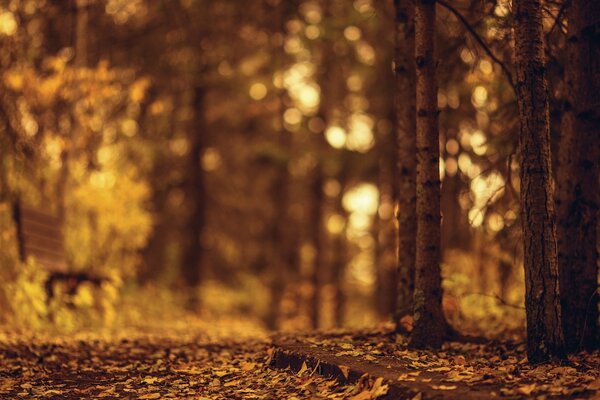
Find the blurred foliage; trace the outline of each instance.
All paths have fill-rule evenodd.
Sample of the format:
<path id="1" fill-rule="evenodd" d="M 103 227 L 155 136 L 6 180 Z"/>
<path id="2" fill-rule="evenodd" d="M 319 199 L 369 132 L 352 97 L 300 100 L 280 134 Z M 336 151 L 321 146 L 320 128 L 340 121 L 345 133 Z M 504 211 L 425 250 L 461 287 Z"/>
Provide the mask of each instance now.
<path id="1" fill-rule="evenodd" d="M 394 158 L 393 93 L 393 16 L 392 1 L 254 0 L 247 7 L 234 0 L 207 1 L 91 0 L 85 10 L 75 1 L 0 0 L 0 250 L 1 320 L 23 328 L 41 328 L 47 323 L 65 331 L 87 326 L 112 327 L 180 313 L 191 293 L 182 291 L 186 255 L 197 250 L 201 259 L 202 281 L 197 289 L 205 318 L 219 318 L 225 314 L 265 321 L 275 297 L 274 286 L 281 286 L 280 327 L 291 330 L 307 328 L 316 248 L 323 252 L 322 326 L 365 326 L 387 317 L 376 298 L 394 295 L 385 285 L 393 280 L 395 211 L 393 201 Z M 444 281 L 447 313 L 457 326 L 494 331 L 523 325 L 523 293 L 517 210 L 516 109 L 514 94 L 503 72 L 450 12 L 439 9 L 439 96 L 443 190 Z M 32 261 L 19 262 L 10 205 L 17 200 L 64 215 L 65 245 L 69 269 L 109 278 L 99 288 L 83 282 L 72 295 L 57 283 L 55 297 L 47 304 L 43 283 L 48 274 Z M 509 2 L 459 0 L 456 6 L 497 57 L 511 67 L 506 42 L 511 40 Z M 553 57 L 560 59 L 562 51 L 561 29 L 549 25 Z M 192 218 L 203 217 L 200 238 L 194 238 Z M 314 220 L 313 205 L 320 196 L 321 220 Z M 311 185 L 320 170 L 323 185 L 316 192 Z M 322 234 L 315 239 L 314 224 L 322 228 Z M 548 21 L 559 12 L 549 7 Z"/>

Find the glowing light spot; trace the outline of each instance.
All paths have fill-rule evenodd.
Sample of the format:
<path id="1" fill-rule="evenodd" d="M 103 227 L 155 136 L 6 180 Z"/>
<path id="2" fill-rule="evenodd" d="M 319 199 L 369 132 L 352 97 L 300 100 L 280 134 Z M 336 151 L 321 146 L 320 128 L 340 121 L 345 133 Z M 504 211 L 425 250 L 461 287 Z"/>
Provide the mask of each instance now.
<path id="1" fill-rule="evenodd" d="M 457 91 L 453 90 L 448 92 L 447 97 L 447 103 L 450 108 L 454 109 L 458 109 L 460 105 L 460 98 Z"/>
<path id="2" fill-rule="evenodd" d="M 363 82 L 360 76 L 358 75 L 352 75 L 346 80 L 346 84 L 349 90 L 354 91 L 359 91 L 361 90 L 363 86 Z"/>
<path id="3" fill-rule="evenodd" d="M 494 232 L 498 232 L 504 228 L 504 220 L 502 216 L 496 213 L 493 213 L 488 216 L 487 223 L 487 225 L 490 230 Z"/>
<path id="4" fill-rule="evenodd" d="M 354 3 L 354 8 L 359 12 L 364 14 L 369 12 L 373 10 L 372 3 L 371 5 L 372 1 L 370 0 L 355 0 Z"/>
<path id="5" fill-rule="evenodd" d="M 471 64 L 475 61 L 475 57 L 473 53 L 467 48 L 463 48 L 460 53 L 460 57 L 463 62 L 467 64 Z"/>
<path id="6" fill-rule="evenodd" d="M 437 97 L 438 103 L 438 108 L 442 109 L 446 107 L 448 104 L 448 99 L 446 95 L 444 93 L 440 92 L 439 92 Z"/>
<path id="7" fill-rule="evenodd" d="M 346 145 L 347 145 L 348 149 L 363 152 L 370 150 L 374 145 L 374 139 L 373 130 L 374 122 L 372 118 L 366 114 L 361 113 L 357 113 L 350 116 L 348 123 L 349 128 L 349 132 Z"/>
<path id="8" fill-rule="evenodd" d="M 468 171 L 472 164 L 470 157 L 467 153 L 464 152 L 459 155 L 458 160 L 458 166 L 461 172 L 465 174 L 467 174 Z"/>
<path id="9" fill-rule="evenodd" d="M 443 180 L 445 176 L 445 160 L 442 158 L 440 158 L 439 161 L 439 175 L 441 180 Z"/>
<path id="10" fill-rule="evenodd" d="M 359 41 L 356 46 L 356 50 L 359 61 L 367 65 L 374 65 L 375 61 L 375 51 L 373 47 L 364 41 Z"/>
<path id="11" fill-rule="evenodd" d="M 325 182 L 324 189 L 324 193 L 329 197 L 333 198 L 337 196 L 338 196 L 341 191 L 341 185 L 337 180 L 333 179 L 329 179 Z"/>
<path id="12" fill-rule="evenodd" d="M 379 208 L 378 213 L 379 217 L 384 220 L 386 220 L 391 219 L 394 215 L 394 204 L 388 201 L 386 202 L 382 202 L 382 203 Z"/>
<path id="13" fill-rule="evenodd" d="M 488 94 L 487 89 L 482 86 L 478 86 L 473 90 L 472 97 L 472 102 L 475 107 L 480 107 L 484 106 L 488 98 Z"/>
<path id="14" fill-rule="evenodd" d="M 18 26 L 16 20 L 14 16 L 11 12 L 7 11 L 2 11 L 0 14 L 0 34 L 8 36 L 12 36 L 16 31 Z"/>
<path id="15" fill-rule="evenodd" d="M 125 136 L 132 137 L 136 135 L 138 131 L 138 125 L 136 121 L 132 119 L 127 119 L 122 122 L 122 131 Z"/>
<path id="16" fill-rule="evenodd" d="M 310 24 L 318 24 L 322 19 L 322 13 L 321 8 L 317 2 L 308 1 L 301 4 L 300 8 L 300 12 L 304 15 L 304 19 Z"/>
<path id="17" fill-rule="evenodd" d="M 484 155 L 487 149 L 486 143 L 487 139 L 484 133 L 480 130 L 475 130 L 471 136 L 469 142 L 472 148 L 474 153 L 478 155 Z"/>
<path id="18" fill-rule="evenodd" d="M 447 153 L 451 155 L 457 155 L 460 149 L 459 143 L 454 139 L 449 139 L 446 143 L 446 149 Z"/>
<path id="19" fill-rule="evenodd" d="M 352 229 L 360 231 L 365 231 L 369 229 L 371 221 L 369 215 L 363 213 L 355 212 L 350 215 L 349 220 L 350 225 Z"/>
<path id="20" fill-rule="evenodd" d="M 267 89 L 265 85 L 261 83 L 256 83 L 252 84 L 249 90 L 249 94 L 252 99 L 256 100 L 260 100 L 264 98 L 267 94 Z"/>
<path id="21" fill-rule="evenodd" d="M 378 189 L 374 184 L 368 183 L 363 183 L 354 187 L 346 192 L 343 197 L 342 202 L 343 207 L 348 211 L 352 213 L 360 213 L 369 215 L 373 215 L 378 211 L 379 193 Z"/>
<path id="22" fill-rule="evenodd" d="M 509 13 L 509 9 L 507 4 L 500 3 L 498 4 L 497 4 L 494 10 L 494 14 L 499 17 L 506 17 Z"/>
<path id="23" fill-rule="evenodd" d="M 347 135 L 344 129 L 340 127 L 336 126 L 330 126 L 325 132 L 325 137 L 328 143 L 334 148 L 339 149 L 343 147 L 346 143 Z"/>
<path id="24" fill-rule="evenodd" d="M 481 60 L 479 64 L 479 67 L 480 71 L 486 75 L 488 75 L 492 74 L 493 71 L 493 67 L 491 63 L 487 60 Z"/>
<path id="25" fill-rule="evenodd" d="M 473 208 L 473 209 L 469 210 L 468 216 L 469 222 L 473 227 L 478 227 L 482 225 L 484 218 L 484 214 L 482 210 L 477 209 Z"/>
<path id="26" fill-rule="evenodd" d="M 301 40 L 297 36 L 293 36 L 286 39 L 284 45 L 284 49 L 286 53 L 291 54 L 295 54 L 300 52 L 303 48 L 303 46 Z"/>
<path id="27" fill-rule="evenodd" d="M 283 116 L 285 123 L 292 125 L 296 125 L 301 123 L 302 119 L 302 113 L 296 108 L 290 108 L 285 111 Z"/>
<path id="28" fill-rule="evenodd" d="M 173 140 L 169 143 L 169 148 L 172 153 L 178 156 L 183 156 L 187 154 L 189 150 L 189 144 L 187 139 L 183 137 L 179 138 L 177 138 Z"/>
<path id="29" fill-rule="evenodd" d="M 472 208 L 469 211 L 469 221 L 472 226 L 477 227 L 481 226 L 484 220 L 487 208 L 498 200 L 503 195 L 505 183 L 504 179 L 500 173 L 495 171 L 493 171 L 486 175 L 479 175 L 473 178 L 470 185 L 471 192 L 474 199 Z"/>
<path id="30" fill-rule="evenodd" d="M 356 41 L 360 40 L 361 36 L 361 32 L 359 28 L 355 26 L 349 26 L 344 29 L 344 36 L 347 40 L 352 41 Z"/>
<path id="31" fill-rule="evenodd" d="M 280 89 L 284 87 L 284 78 L 283 74 L 279 71 L 278 71 L 273 74 L 273 78 L 272 80 L 273 84 L 276 88 Z"/>
<path id="32" fill-rule="evenodd" d="M 327 221 L 327 229 L 330 233 L 334 234 L 338 234 L 342 233 L 345 226 L 345 221 L 344 217 L 338 214 L 333 214 L 335 215 L 330 216 Z"/>
<path id="33" fill-rule="evenodd" d="M 319 87 L 315 84 L 309 84 L 300 86 L 296 92 L 294 98 L 295 96 L 300 103 L 299 106 L 307 111 L 311 111 L 317 108 L 319 104 L 320 100 L 320 91 Z"/>
<path id="34" fill-rule="evenodd" d="M 202 166 L 203 170 L 208 171 L 213 171 L 219 168 L 222 163 L 222 159 L 220 153 L 217 149 L 211 147 L 204 150 L 202 157 Z"/>
<path id="35" fill-rule="evenodd" d="M 445 164 L 445 170 L 446 174 L 450 177 L 454 176 L 457 172 L 458 168 L 458 165 L 456 159 L 452 157 L 450 157 L 446 159 Z"/>
<path id="36" fill-rule="evenodd" d="M 318 26 L 314 25 L 310 25 L 305 28 L 305 35 L 308 39 L 313 40 L 317 39 L 320 35 L 320 30 Z"/>

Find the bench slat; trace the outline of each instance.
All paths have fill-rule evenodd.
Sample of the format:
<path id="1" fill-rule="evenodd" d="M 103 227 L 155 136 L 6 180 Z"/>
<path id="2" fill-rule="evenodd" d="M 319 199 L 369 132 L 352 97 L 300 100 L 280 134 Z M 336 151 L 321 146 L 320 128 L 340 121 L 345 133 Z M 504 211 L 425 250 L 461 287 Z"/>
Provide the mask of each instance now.
<path id="1" fill-rule="evenodd" d="M 52 258 L 59 260 L 65 259 L 65 253 L 63 249 L 59 248 L 53 248 L 49 247 L 37 246 L 29 242 L 25 242 L 24 247 L 26 256 L 35 254 L 44 255 L 45 257 Z"/>
<path id="2" fill-rule="evenodd" d="M 32 220 L 38 223 L 47 225 L 52 226 L 60 226 L 62 222 L 60 218 L 51 214 L 36 210 L 26 207 L 20 206 L 20 217 L 24 220 Z"/>
<path id="3" fill-rule="evenodd" d="M 34 220 L 23 219 L 21 223 L 21 228 L 24 233 L 31 231 L 38 233 L 40 235 L 51 237 L 62 236 L 62 228 L 58 225 L 53 226 L 39 223 Z"/>
<path id="4" fill-rule="evenodd" d="M 41 234 L 38 232 L 29 231 L 25 231 L 23 234 L 23 238 L 26 243 L 30 243 L 38 247 L 53 249 L 63 249 L 64 243 L 62 237 L 52 236 L 48 236 Z"/>

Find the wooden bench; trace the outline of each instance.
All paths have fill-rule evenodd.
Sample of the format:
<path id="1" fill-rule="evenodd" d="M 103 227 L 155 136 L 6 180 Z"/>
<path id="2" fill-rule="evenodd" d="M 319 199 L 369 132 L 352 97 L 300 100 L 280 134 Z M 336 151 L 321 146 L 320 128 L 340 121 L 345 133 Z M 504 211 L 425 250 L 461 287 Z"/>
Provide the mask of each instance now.
<path id="1" fill-rule="evenodd" d="M 67 294 L 72 296 L 76 294 L 79 285 L 84 282 L 88 282 L 98 287 L 107 279 L 82 272 L 74 272 L 69 270 L 66 258 L 62 220 L 57 216 L 47 212 L 24 206 L 17 202 L 13 204 L 13 216 L 16 228 L 20 259 L 25 262 L 30 257 L 34 258 L 36 263 L 49 273 L 45 285 L 46 299 L 48 303 L 55 297 L 55 284 L 61 282 L 67 287 Z"/>

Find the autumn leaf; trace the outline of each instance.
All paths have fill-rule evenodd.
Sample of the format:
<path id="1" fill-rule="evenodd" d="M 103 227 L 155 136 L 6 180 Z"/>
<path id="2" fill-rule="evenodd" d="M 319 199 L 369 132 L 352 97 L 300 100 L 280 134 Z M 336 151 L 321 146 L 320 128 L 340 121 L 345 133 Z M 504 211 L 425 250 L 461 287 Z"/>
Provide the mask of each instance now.
<path id="1" fill-rule="evenodd" d="M 151 393 L 149 394 L 143 395 L 138 398 L 141 399 L 146 400 L 157 399 L 161 398 L 161 393 Z"/>
<path id="2" fill-rule="evenodd" d="M 346 380 L 348 380 L 350 369 L 348 366 L 342 365 L 338 365 L 338 367 L 342 373 Z"/>

